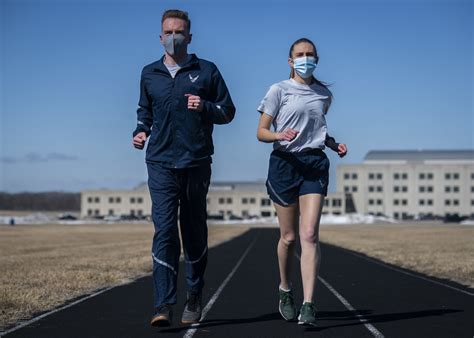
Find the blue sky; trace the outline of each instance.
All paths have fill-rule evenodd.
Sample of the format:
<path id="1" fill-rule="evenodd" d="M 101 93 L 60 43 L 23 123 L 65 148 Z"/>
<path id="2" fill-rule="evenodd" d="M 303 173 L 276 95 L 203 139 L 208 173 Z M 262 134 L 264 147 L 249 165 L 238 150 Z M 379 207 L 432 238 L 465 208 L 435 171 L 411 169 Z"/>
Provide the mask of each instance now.
<path id="1" fill-rule="evenodd" d="M 255 136 L 259 114 L 255 110 L 270 85 L 288 77 L 287 53 L 292 41 L 306 36 L 316 43 L 321 59 L 315 74 L 322 80 L 330 83 L 335 99 L 327 117 L 330 133 L 349 146 L 349 155 L 341 160 L 329 151 L 333 179 L 337 164 L 361 162 L 370 149 L 473 149 L 473 1 L 440 0 L 382 1 L 123 1 L 102 0 L 26 1 L 1 0 L 0 167 L 0 190 L 13 192 L 54 190 L 77 191 L 88 188 L 131 188 L 147 178 L 143 152 L 131 147 L 131 133 L 135 127 L 140 73 L 143 66 L 161 57 L 163 50 L 159 40 L 161 14 L 165 9 L 178 8 L 189 12 L 192 22 L 193 41 L 188 50 L 216 63 L 225 79 L 237 109 L 236 117 L 230 125 L 216 127 L 214 134 L 213 180 L 252 180 L 265 179 L 271 145 L 258 142 Z M 334 178 L 329 187 L 333 192 L 336 188 Z"/>

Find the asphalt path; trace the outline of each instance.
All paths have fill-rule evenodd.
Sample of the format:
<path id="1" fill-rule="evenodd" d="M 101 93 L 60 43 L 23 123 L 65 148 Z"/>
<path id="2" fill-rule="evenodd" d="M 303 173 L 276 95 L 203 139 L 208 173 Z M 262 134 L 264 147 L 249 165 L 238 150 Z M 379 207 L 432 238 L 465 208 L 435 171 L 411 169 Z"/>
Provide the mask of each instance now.
<path id="1" fill-rule="evenodd" d="M 178 303 L 173 307 L 174 315 L 173 326 L 166 328 L 151 327 L 148 323 L 153 312 L 152 281 L 151 276 L 141 278 L 129 284 L 102 291 L 75 301 L 3 333 L 2 337 L 164 337 L 349 337 L 474 337 L 474 290 L 455 283 L 430 277 L 391 265 L 355 252 L 322 243 L 322 265 L 316 289 L 318 327 L 305 327 L 282 319 L 278 311 L 278 267 L 276 253 L 279 229 L 263 228 L 250 230 L 237 238 L 210 249 L 203 297 L 204 317 L 200 324 L 191 326 L 181 326 L 180 321 L 185 299 L 184 266 L 181 265 L 178 286 Z M 295 258 L 294 284 L 295 298 L 299 306 L 302 301 L 302 290 L 299 266 L 299 254 Z"/>

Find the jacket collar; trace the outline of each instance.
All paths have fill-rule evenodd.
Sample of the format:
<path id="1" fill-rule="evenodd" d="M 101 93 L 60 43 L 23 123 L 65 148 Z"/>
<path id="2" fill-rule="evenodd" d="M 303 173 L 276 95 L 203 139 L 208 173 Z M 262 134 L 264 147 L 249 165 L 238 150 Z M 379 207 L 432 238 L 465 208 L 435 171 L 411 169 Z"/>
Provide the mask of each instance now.
<path id="1" fill-rule="evenodd" d="M 199 61 L 198 57 L 194 54 L 190 54 L 191 56 L 191 58 L 183 65 L 182 65 L 181 69 L 190 68 L 199 63 Z M 159 71 L 168 73 L 168 71 L 164 63 L 164 54 L 156 64 L 153 69 L 153 71 Z"/>

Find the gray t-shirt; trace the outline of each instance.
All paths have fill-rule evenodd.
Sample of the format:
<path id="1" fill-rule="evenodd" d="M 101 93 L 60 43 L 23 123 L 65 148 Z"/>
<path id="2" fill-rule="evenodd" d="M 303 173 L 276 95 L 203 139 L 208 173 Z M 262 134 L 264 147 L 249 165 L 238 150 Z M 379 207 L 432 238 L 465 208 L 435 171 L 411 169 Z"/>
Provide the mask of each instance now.
<path id="1" fill-rule="evenodd" d="M 274 149 L 292 152 L 300 152 L 317 148 L 324 149 L 327 129 L 325 116 L 331 103 L 332 94 L 329 90 L 316 83 L 309 85 L 299 83 L 291 78 L 272 85 L 263 99 L 257 109 L 259 112 L 267 114 L 273 117 L 272 123 L 276 132 L 281 132 L 289 128 L 299 131 L 296 137 L 291 141 L 275 141 L 273 145 Z"/>
<path id="2" fill-rule="evenodd" d="M 171 78 L 175 78 L 176 73 L 181 69 L 183 65 L 187 63 L 191 58 L 191 55 L 187 55 L 186 59 L 180 64 L 170 65 L 169 65 L 165 63 L 164 64 L 170 73 L 170 75 L 173 77 Z"/>

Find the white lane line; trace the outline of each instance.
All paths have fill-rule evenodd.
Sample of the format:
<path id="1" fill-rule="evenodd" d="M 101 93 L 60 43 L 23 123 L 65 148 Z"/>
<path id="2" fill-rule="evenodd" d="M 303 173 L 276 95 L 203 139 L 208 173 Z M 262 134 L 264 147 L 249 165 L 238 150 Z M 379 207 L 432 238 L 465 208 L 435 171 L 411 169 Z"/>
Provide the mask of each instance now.
<path id="1" fill-rule="evenodd" d="M 116 287 L 126 285 L 131 283 L 135 281 L 135 279 L 127 283 L 118 285 L 101 290 L 85 297 L 66 305 L 48 312 L 43 314 L 28 321 L 22 323 L 8 330 L 0 332 L 0 338 L 10 333 L 29 325 L 38 321 L 48 316 L 76 305 L 89 299 L 95 297 Z"/>
<path id="2" fill-rule="evenodd" d="M 350 312 L 352 312 L 359 321 L 364 324 L 364 325 L 368 330 L 368 331 L 372 333 L 374 337 L 381 338 L 385 337 L 384 336 L 380 331 L 375 328 L 372 324 L 368 323 L 368 320 L 353 307 L 350 303 L 325 280 L 322 277 L 318 276 L 318 278 L 339 300 Z M 301 259 L 299 255 L 295 253 L 295 255 L 299 261 Z"/>
<path id="3" fill-rule="evenodd" d="M 258 233 L 250 244 L 244 252 L 241 257 L 232 270 L 217 290 L 213 295 L 207 304 L 204 308 L 202 312 L 201 320 L 205 319 L 207 314 L 218 298 L 224 288 L 233 276 L 250 250 L 255 244 L 258 237 Z M 197 324 L 192 324 L 190 328 L 186 332 L 183 337 L 188 338 L 192 337 L 199 328 L 200 323 L 195 323 Z"/>
<path id="4" fill-rule="evenodd" d="M 385 267 L 398 272 L 430 282 L 439 285 L 449 288 L 468 295 L 470 296 L 474 296 L 474 293 L 465 290 L 440 282 L 431 279 L 411 273 L 395 267 L 391 266 L 388 264 L 378 261 L 375 259 L 353 252 L 350 251 L 344 248 L 338 247 L 340 249 L 346 252 L 347 253 L 357 257 L 371 262 Z"/>

